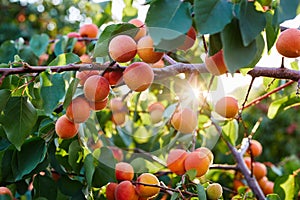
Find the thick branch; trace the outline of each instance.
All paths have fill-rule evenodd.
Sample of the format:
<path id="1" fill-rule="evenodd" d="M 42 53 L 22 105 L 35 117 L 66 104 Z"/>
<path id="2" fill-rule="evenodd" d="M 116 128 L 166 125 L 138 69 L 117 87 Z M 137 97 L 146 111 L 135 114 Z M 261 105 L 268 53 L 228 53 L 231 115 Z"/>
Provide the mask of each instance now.
<path id="1" fill-rule="evenodd" d="M 260 67 L 256 67 L 254 68 L 247 73 L 253 77 L 253 78 L 260 77 L 269 77 L 279 79 L 287 79 L 291 80 L 296 81 L 300 80 L 300 73 L 299 71 L 285 68 L 276 68 Z"/>

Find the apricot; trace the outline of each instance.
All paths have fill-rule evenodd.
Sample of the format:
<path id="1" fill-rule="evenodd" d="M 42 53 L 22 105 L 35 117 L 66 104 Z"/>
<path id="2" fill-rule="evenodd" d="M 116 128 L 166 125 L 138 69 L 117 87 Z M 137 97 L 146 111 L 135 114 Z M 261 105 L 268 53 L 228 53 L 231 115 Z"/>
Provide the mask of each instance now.
<path id="1" fill-rule="evenodd" d="M 125 106 L 121 98 L 112 98 L 110 101 L 110 108 L 112 112 L 116 112 L 125 111 Z"/>
<path id="2" fill-rule="evenodd" d="M 195 151 L 193 152 L 188 154 L 186 158 L 184 163 L 186 172 L 187 171 L 193 169 L 195 169 L 197 172 L 196 176 L 199 177 L 200 177 L 206 174 L 209 169 L 209 168 L 211 161 L 209 157 L 207 155 L 200 151 Z"/>
<path id="3" fill-rule="evenodd" d="M 115 190 L 115 200 L 138 200 L 139 198 L 139 197 L 135 190 L 135 186 L 129 181 L 125 180 L 118 184 L 118 185 Z"/>
<path id="4" fill-rule="evenodd" d="M 186 34 L 184 41 L 182 45 L 178 47 L 178 49 L 186 51 L 192 47 L 194 45 L 196 38 L 197 33 L 194 27 L 192 25 Z"/>
<path id="5" fill-rule="evenodd" d="M 205 154 L 206 155 L 207 155 L 211 162 L 212 165 L 214 157 L 214 156 L 210 149 L 209 149 L 205 147 L 202 147 L 195 149 L 195 151 L 199 151 Z"/>
<path id="6" fill-rule="evenodd" d="M 89 103 L 90 108 L 93 110 L 97 111 L 102 110 L 106 107 L 108 102 L 108 98 L 103 99 L 105 100 L 93 102 L 91 100 Z"/>
<path id="7" fill-rule="evenodd" d="M 111 86 L 117 85 L 117 84 L 121 83 L 123 79 L 122 80 L 123 75 L 123 71 L 110 71 L 112 72 L 107 72 L 103 75 L 108 81 Z"/>
<path id="8" fill-rule="evenodd" d="M 152 64 L 151 65 L 152 68 L 163 68 L 165 65 L 164 61 L 162 60 L 164 59 L 160 59 L 160 60 Z"/>
<path id="9" fill-rule="evenodd" d="M 134 175 L 134 170 L 131 164 L 124 162 L 120 162 L 116 164 L 115 168 L 115 172 L 116 178 L 118 181 L 122 181 L 126 180 L 131 181 L 133 179 Z"/>
<path id="10" fill-rule="evenodd" d="M 151 121 L 151 122 L 155 124 L 156 123 L 160 122 L 162 119 L 165 108 L 164 105 L 159 102 L 155 102 L 148 106 L 148 111 L 150 115 Z"/>
<path id="11" fill-rule="evenodd" d="M 252 156 L 256 157 L 260 155 L 261 155 L 263 149 L 261 143 L 259 141 L 251 139 L 253 140 L 250 141 L 250 145 L 248 149 L 248 153 L 250 154 L 250 151 L 252 154 Z M 251 149 L 251 151 L 249 150 Z"/>
<path id="12" fill-rule="evenodd" d="M 117 183 L 111 182 L 106 186 L 106 199 L 109 200 L 115 200 L 115 192 L 116 188 L 118 185 Z"/>
<path id="13" fill-rule="evenodd" d="M 159 193 L 160 189 L 159 187 L 148 186 L 144 185 L 143 184 L 148 184 L 160 186 L 158 178 L 154 175 L 150 173 L 143 173 L 137 178 L 136 191 L 140 197 L 149 198 L 155 197 L 158 193 Z M 144 183 L 142 184 L 139 183 Z"/>
<path id="14" fill-rule="evenodd" d="M 290 58 L 296 58 L 300 56 L 300 30 L 299 30 L 295 28 L 290 28 L 284 31 L 280 34 L 276 43 L 276 48 L 277 50 L 282 56 Z"/>
<path id="15" fill-rule="evenodd" d="M 212 74 L 216 76 L 218 76 L 227 73 L 228 70 L 224 60 L 223 51 L 224 50 L 220 50 L 220 51 L 213 55 L 212 56 L 206 55 L 205 60 L 205 65 L 207 70 Z"/>
<path id="16" fill-rule="evenodd" d="M 90 101 L 94 101 L 94 102 L 98 101 L 102 101 L 106 98 L 108 97 L 110 90 L 110 86 L 108 82 L 104 77 L 98 75 L 95 75 L 91 76 L 85 81 L 84 86 L 83 88 L 85 97 Z"/>
<path id="17" fill-rule="evenodd" d="M 253 166 L 252 164 L 253 170 L 253 174 L 258 181 L 262 178 L 267 175 L 267 169 L 265 165 L 263 163 L 259 162 L 253 162 Z M 249 157 L 245 157 L 244 160 L 249 170 L 251 170 L 251 158 Z"/>
<path id="18" fill-rule="evenodd" d="M 75 97 L 77 98 L 73 99 L 69 105 L 66 110 L 66 115 L 70 121 L 77 123 L 82 123 L 86 121 L 89 118 L 90 114 L 90 105 L 88 101 L 85 98 L 81 97 Z"/>
<path id="19" fill-rule="evenodd" d="M 186 158 L 188 154 L 185 150 L 179 149 L 173 149 L 169 152 L 168 157 L 166 163 L 167 163 L 167 167 L 171 170 L 170 171 L 178 175 L 183 175 L 186 171 L 185 172 L 185 167 L 184 163 Z"/>
<path id="20" fill-rule="evenodd" d="M 142 60 L 147 63 L 155 63 L 159 61 L 163 56 L 165 54 L 162 52 L 156 52 L 153 45 L 153 39 L 148 35 L 143 37 L 138 41 L 137 46 L 137 53 Z"/>
<path id="21" fill-rule="evenodd" d="M 135 56 L 137 52 L 137 45 L 135 41 L 130 36 L 126 35 L 118 35 L 111 39 L 111 40 L 108 47 L 110 57 L 117 62 L 127 62 L 133 59 Z"/>
<path id="22" fill-rule="evenodd" d="M 212 183 L 211 185 L 210 183 L 206 189 L 206 191 L 208 199 L 213 200 L 217 200 L 222 196 L 223 192 L 222 186 L 218 183 Z"/>
<path id="23" fill-rule="evenodd" d="M 230 96 L 226 96 L 220 99 L 219 99 L 215 105 L 215 111 L 220 115 L 223 117 L 228 118 L 233 118 L 237 115 L 239 110 L 238 106 L 238 102 L 236 98 Z"/>
<path id="24" fill-rule="evenodd" d="M 73 122 L 69 120 L 67 116 L 65 115 L 63 115 L 57 119 L 55 126 L 55 130 L 58 136 L 63 139 L 69 139 L 74 137 L 77 133 L 79 128 L 79 124 Z"/>
<path id="25" fill-rule="evenodd" d="M 259 186 L 262 188 L 264 187 L 269 180 L 268 179 L 265 175 L 264 177 L 263 177 L 259 180 L 258 181 Z"/>
<path id="26" fill-rule="evenodd" d="M 197 118 L 197 116 L 195 112 L 189 108 L 184 108 L 177 111 L 173 114 L 173 115 L 171 119 L 171 123 L 175 129 L 181 132 L 182 133 L 192 133 L 196 128 L 198 123 Z"/>
<path id="27" fill-rule="evenodd" d="M 76 55 L 83 56 L 81 55 L 85 54 L 86 50 L 86 46 L 84 41 L 76 41 L 73 48 L 73 53 L 78 54 Z M 77 38 L 77 39 L 81 38 L 81 35 L 79 33 L 75 32 L 71 32 L 67 34 L 67 37 L 70 38 Z"/>
<path id="28" fill-rule="evenodd" d="M 116 112 L 112 113 L 112 119 L 113 123 L 120 126 L 124 124 L 126 120 L 126 112 Z"/>
<path id="29" fill-rule="evenodd" d="M 99 71 L 95 70 L 86 70 L 82 71 L 77 71 L 76 74 L 76 79 L 77 77 L 80 81 L 79 80 L 79 84 L 83 86 L 86 80 L 91 76 L 95 75 L 99 75 L 100 73 Z"/>
<path id="30" fill-rule="evenodd" d="M 154 79 L 154 75 L 153 71 L 150 66 L 146 63 L 142 62 L 135 62 L 131 64 L 124 70 L 123 75 L 123 79 L 125 83 L 130 89 L 134 91 L 139 92 L 143 91 L 150 87 Z"/>
<path id="31" fill-rule="evenodd" d="M 262 188 L 264 194 L 267 195 L 273 193 L 274 187 L 274 182 L 270 181 L 267 181 L 263 187 Z"/>
<path id="32" fill-rule="evenodd" d="M 113 146 L 109 146 L 108 148 L 112 151 L 114 158 L 119 162 L 123 160 L 124 156 L 123 152 L 120 148 Z"/>
<path id="33" fill-rule="evenodd" d="M 8 199 L 8 198 L 12 200 L 15 198 L 13 197 L 12 193 L 9 188 L 3 186 L 1 187 L 0 188 L 0 197 L 2 198 L 4 196 L 6 197 L 3 199 Z"/>
<path id="34" fill-rule="evenodd" d="M 47 63 L 45 62 L 49 59 L 49 55 L 47 53 L 43 53 L 45 54 L 40 55 L 38 60 L 38 64 L 39 66 L 45 64 Z"/>
<path id="35" fill-rule="evenodd" d="M 83 37 L 92 38 L 96 38 L 98 34 L 98 29 L 97 25 L 93 24 L 85 24 L 81 26 L 79 30 L 79 34 Z"/>
<path id="36" fill-rule="evenodd" d="M 137 41 L 141 38 L 146 35 L 147 31 L 145 23 L 140 20 L 135 18 L 136 19 L 132 19 L 129 21 L 127 22 L 134 25 L 138 28 L 139 28 L 139 29 L 136 34 L 134 38 L 135 41 Z"/>
<path id="37" fill-rule="evenodd" d="M 238 179 L 234 179 L 233 182 L 233 189 L 236 191 L 238 191 L 239 187 L 242 187 L 246 185 L 242 182 L 242 181 Z"/>
<path id="38" fill-rule="evenodd" d="M 92 63 L 92 60 L 90 56 L 86 54 L 84 54 L 80 56 L 80 61 L 83 63 L 89 64 Z"/>

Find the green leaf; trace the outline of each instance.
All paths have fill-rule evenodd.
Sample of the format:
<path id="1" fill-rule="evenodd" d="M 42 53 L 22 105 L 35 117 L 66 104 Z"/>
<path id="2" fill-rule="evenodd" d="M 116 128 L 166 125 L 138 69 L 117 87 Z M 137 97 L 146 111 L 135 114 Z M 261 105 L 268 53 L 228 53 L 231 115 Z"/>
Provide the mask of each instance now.
<path id="1" fill-rule="evenodd" d="M 197 184 L 197 190 L 198 198 L 201 199 L 206 199 L 206 193 L 204 188 L 201 184 Z"/>
<path id="2" fill-rule="evenodd" d="M 49 41 L 49 37 L 48 35 L 43 33 L 44 34 L 38 35 L 36 34 L 32 36 L 29 42 L 30 48 L 32 49 L 36 56 L 39 56 L 46 52 L 48 45 Z"/>
<path id="3" fill-rule="evenodd" d="M 54 50 L 54 54 L 57 56 L 64 53 L 67 45 L 68 38 L 66 37 L 61 37 L 55 44 Z"/>
<path id="4" fill-rule="evenodd" d="M 84 162 L 85 175 L 88 186 L 90 187 L 92 186 L 93 176 L 95 171 L 94 158 L 92 154 L 89 154 L 85 157 Z"/>
<path id="5" fill-rule="evenodd" d="M 226 25 L 230 23 L 233 17 L 232 4 L 231 2 L 224 0 L 195 0 L 194 3 L 195 21 L 197 29 L 201 34 L 212 34 L 217 33 L 223 30 Z"/>
<path id="6" fill-rule="evenodd" d="M 296 183 L 295 176 L 293 175 L 285 175 L 280 177 L 279 177 L 275 180 L 274 187 L 274 193 L 278 194 L 281 199 L 293 199 L 297 196 L 295 196 Z"/>
<path id="7" fill-rule="evenodd" d="M 188 175 L 189 179 L 192 180 L 196 178 L 197 174 L 197 170 L 195 169 L 191 169 L 187 171 L 186 170 L 186 175 Z"/>
<path id="8" fill-rule="evenodd" d="M 35 54 L 34 51 L 29 47 L 27 46 L 23 48 L 19 51 L 19 56 L 26 62 L 30 65 L 36 66 L 38 63 L 38 58 Z"/>
<path id="9" fill-rule="evenodd" d="M 294 94 L 290 94 L 292 95 L 286 96 L 284 97 L 276 100 L 271 103 L 268 110 L 268 115 L 267 113 L 268 118 L 273 119 L 280 111 L 285 110 L 293 106 L 290 106 L 294 104 L 299 104 L 299 98 Z"/>
<path id="10" fill-rule="evenodd" d="M 80 62 L 80 60 L 79 56 L 73 53 L 64 53 L 66 54 L 61 54 L 54 59 L 54 60 L 50 62 L 48 66 L 61 66 L 69 64 L 74 63 Z"/>
<path id="11" fill-rule="evenodd" d="M 265 14 L 263 12 L 257 11 L 255 7 L 254 2 L 242 1 L 240 5 L 240 10 L 238 18 L 239 18 L 239 26 L 240 28 L 244 46 L 248 46 L 263 30 L 266 24 Z"/>
<path id="12" fill-rule="evenodd" d="M 79 79 L 75 78 L 75 80 L 74 78 L 68 87 L 65 97 L 64 104 L 63 102 L 63 107 L 66 109 L 69 104 L 70 104 L 75 93 L 77 88 L 78 84 L 80 81 Z"/>
<path id="13" fill-rule="evenodd" d="M 223 45 L 222 44 L 221 36 L 220 33 L 215 33 L 217 34 L 213 34 L 209 35 L 209 52 L 208 52 L 210 56 L 211 56 L 215 54 L 221 50 Z"/>
<path id="14" fill-rule="evenodd" d="M 41 86 L 40 92 L 42 100 L 43 100 L 43 107 L 44 109 L 46 114 L 51 114 L 65 94 L 65 82 L 63 78 L 63 74 L 53 73 L 55 74 L 49 74 L 49 72 L 44 72 L 40 74 Z"/>
<path id="15" fill-rule="evenodd" d="M 270 51 L 276 41 L 280 28 L 281 27 L 277 24 L 274 25 L 273 22 L 273 12 L 271 11 L 267 11 L 266 14 L 266 37 L 268 53 Z"/>
<path id="16" fill-rule="evenodd" d="M 134 37 L 136 34 L 138 30 L 138 28 L 132 24 L 126 23 L 121 23 L 119 24 L 113 24 L 106 27 L 101 34 L 96 45 L 94 50 L 93 57 L 104 57 L 108 55 L 108 46 L 111 39 L 117 35 L 122 34 L 128 35 L 132 37 Z"/>
<path id="17" fill-rule="evenodd" d="M 159 1 L 155 1 L 151 3 L 146 18 L 145 22 L 147 25 L 150 36 L 152 37 L 155 45 L 160 49 L 165 50 L 170 50 L 166 47 L 162 47 L 167 44 L 162 45 L 158 45 L 165 40 L 172 40 L 177 38 L 188 32 L 188 31 L 192 25 L 192 19 L 190 11 L 191 5 L 187 2 L 179 0 L 161 0 Z M 176 46 L 180 46 L 181 40 L 180 43 Z"/>
<path id="18" fill-rule="evenodd" d="M 39 174 L 37 174 L 34 179 L 33 185 L 34 187 L 34 199 L 43 197 L 47 199 L 57 199 L 57 186 L 55 182 L 51 177 L 47 176 L 43 176 Z"/>
<path id="19" fill-rule="evenodd" d="M 252 60 L 250 64 L 245 67 L 247 68 L 251 68 L 255 67 L 258 62 L 259 62 L 262 57 L 262 55 L 264 51 L 265 46 L 265 42 L 263 37 L 260 33 L 256 38 L 256 53 Z"/>
<path id="20" fill-rule="evenodd" d="M 270 194 L 266 196 L 266 200 L 281 200 L 281 198 L 276 194 Z"/>
<path id="21" fill-rule="evenodd" d="M 11 94 L 10 90 L 6 89 L 2 89 L 1 91 L 0 89 L 0 97 L 1 95 L 0 102 L 0 112 L 2 112 L 2 111 L 5 107 L 9 99 Z"/>
<path id="22" fill-rule="evenodd" d="M 237 70 L 244 67 L 248 66 L 251 63 L 257 52 L 256 41 L 251 42 L 248 46 L 244 46 L 239 27 L 238 22 L 237 20 L 233 20 L 230 24 L 229 23 L 221 33 L 221 36 L 223 47 L 225 62 L 228 68 L 229 72 L 233 73 Z"/>
<path id="23" fill-rule="evenodd" d="M 2 43 L 0 47 L 0 63 L 8 63 L 14 61 L 14 55 L 16 55 L 18 53 L 16 47 L 15 48 L 15 43 L 12 41 L 6 41 Z"/>
<path id="24" fill-rule="evenodd" d="M 279 5 L 277 6 L 275 10 L 274 19 L 273 21 L 274 25 L 278 25 L 286 20 L 293 19 L 297 14 L 297 10 L 299 6 L 300 2 L 300 0 L 291 0 L 293 1 L 285 0 L 281 0 Z"/>
<path id="25" fill-rule="evenodd" d="M 21 145 L 23 144 L 25 140 L 30 134 L 38 118 L 36 109 L 33 106 L 28 100 L 27 97 L 11 97 L 8 101 L 4 109 L 4 115 L 1 121 L 2 124 L 6 133 L 7 137 L 12 144 L 18 149 L 20 149 Z M 13 119 L 13 124 L 12 122 Z"/>
<path id="26" fill-rule="evenodd" d="M 238 124 L 237 120 L 232 120 L 228 121 L 223 127 L 222 125 L 222 130 L 224 137 L 225 135 L 226 140 L 230 142 L 231 144 L 235 146 L 236 142 L 236 141 L 238 138 Z"/>
<path id="27" fill-rule="evenodd" d="M 67 176 L 66 175 L 62 175 L 60 179 L 58 181 L 58 187 L 60 191 L 64 194 L 68 196 L 82 196 L 82 193 L 83 185 L 80 181 L 71 179 Z"/>
<path id="28" fill-rule="evenodd" d="M 82 166 L 83 150 L 78 141 L 79 140 L 75 140 L 70 144 L 68 154 L 69 152 L 68 161 L 69 163 L 72 167 L 75 172 L 75 173 L 79 174 Z"/>

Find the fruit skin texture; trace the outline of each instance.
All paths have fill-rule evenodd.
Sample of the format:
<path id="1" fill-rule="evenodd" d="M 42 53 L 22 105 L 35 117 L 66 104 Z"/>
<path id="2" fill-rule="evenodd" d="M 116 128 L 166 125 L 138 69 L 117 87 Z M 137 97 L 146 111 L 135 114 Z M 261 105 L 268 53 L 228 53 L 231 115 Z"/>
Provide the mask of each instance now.
<path id="1" fill-rule="evenodd" d="M 194 45 L 196 38 L 197 33 L 194 27 L 192 25 L 191 27 L 186 34 L 185 40 L 184 41 L 182 45 L 178 47 L 178 49 L 186 51 L 192 47 Z"/>
<path id="2" fill-rule="evenodd" d="M 185 169 L 184 163 L 186 158 L 188 154 L 185 150 L 179 149 L 173 149 L 169 152 L 168 157 L 166 163 L 167 163 L 167 167 L 174 173 L 178 175 L 182 175 L 186 172 Z"/>
<path id="3" fill-rule="evenodd" d="M 265 165 L 263 163 L 259 162 L 253 162 L 253 174 L 258 181 L 263 178 L 263 177 L 267 175 L 267 169 Z M 249 157 L 245 157 L 244 160 L 249 170 L 251 171 L 251 158 Z"/>
<path id="4" fill-rule="evenodd" d="M 200 177 L 206 174 L 209 169 L 209 168 L 211 161 L 207 155 L 202 152 L 196 151 L 193 152 L 188 154 L 186 158 L 184 163 L 185 167 L 186 172 L 187 171 L 192 169 L 196 169 L 197 173 L 196 177 Z"/>
<path id="5" fill-rule="evenodd" d="M 154 197 L 159 193 L 160 189 L 161 188 L 156 187 L 146 186 L 141 184 L 137 184 L 136 187 L 136 192 L 137 192 L 139 196 L 148 198 L 149 197 Z M 142 173 L 137 179 L 137 183 L 141 183 L 155 185 L 159 185 L 159 181 L 157 177 L 154 175 L 150 173 Z"/>
<path id="6" fill-rule="evenodd" d="M 4 195 L 8 197 L 8 196 L 12 199 L 14 199 L 12 193 L 9 188 L 3 186 L 1 187 L 0 188 L 0 196 L 4 196 Z"/>
<path id="7" fill-rule="evenodd" d="M 117 183 L 110 182 L 106 187 L 106 199 L 109 200 L 115 200 L 115 190 L 118 185 Z"/>
<path id="8" fill-rule="evenodd" d="M 222 97 L 224 98 L 219 99 L 215 105 L 215 111 L 220 115 L 223 117 L 228 118 L 233 118 L 237 115 L 239 110 L 238 105 L 238 101 L 234 97 L 228 96 Z"/>
<path id="9" fill-rule="evenodd" d="M 284 31 L 280 34 L 276 43 L 276 48 L 277 50 L 282 56 L 290 58 L 296 58 L 300 56 L 300 30 L 299 30 L 295 28 L 291 28 Z"/>
<path id="10" fill-rule="evenodd" d="M 250 154 L 250 150 L 251 148 L 251 152 L 254 157 L 256 157 L 260 155 L 261 155 L 263 148 L 261 144 L 261 143 L 256 140 L 251 139 L 253 140 L 250 141 L 250 145 L 248 149 L 248 153 Z"/>
<path id="11" fill-rule="evenodd" d="M 119 35 L 115 37 L 110 40 L 108 48 L 110 57 L 117 62 L 127 62 L 133 59 L 135 56 L 137 52 L 137 46 L 135 41 L 130 36 L 126 35 Z"/>
<path id="12" fill-rule="evenodd" d="M 134 170 L 132 166 L 128 163 L 124 162 L 120 162 L 116 164 L 115 169 L 116 178 L 118 181 L 122 181 L 126 180 L 131 181 L 133 179 L 134 175 Z"/>
<path id="13" fill-rule="evenodd" d="M 147 63 L 155 63 L 159 61 L 163 56 L 165 54 L 162 52 L 155 52 L 153 45 L 153 41 L 151 37 L 147 35 L 147 36 L 142 37 L 138 42 L 137 45 L 137 53 L 142 60 Z"/>
<path id="14" fill-rule="evenodd" d="M 206 191 L 208 198 L 208 199 L 212 200 L 216 200 L 220 198 L 222 196 L 223 192 L 222 186 L 218 183 L 214 183 L 210 184 L 207 188 Z"/>
<path id="15" fill-rule="evenodd" d="M 93 24 L 85 24 L 81 26 L 79 30 L 79 34 L 83 37 L 92 38 L 96 38 L 98 34 L 98 29 L 97 25 Z"/>
<path id="16" fill-rule="evenodd" d="M 76 41 L 76 43 L 74 45 L 73 49 L 73 53 L 74 53 L 80 56 L 84 55 L 86 51 L 86 46 L 84 41 Z M 67 37 L 70 38 L 81 38 L 81 35 L 79 33 L 75 32 L 71 32 L 67 34 Z"/>
<path id="17" fill-rule="evenodd" d="M 85 97 L 90 101 L 102 101 L 106 98 L 108 97 L 110 90 L 110 86 L 108 82 L 104 77 L 97 75 L 93 75 L 86 80 L 84 84 L 84 89 L 83 87 Z"/>
<path id="18" fill-rule="evenodd" d="M 84 85 L 85 81 L 91 76 L 95 75 L 99 75 L 99 71 L 94 70 L 88 71 L 90 70 L 86 70 L 82 71 L 77 71 L 76 74 L 76 78 L 80 79 L 79 83 L 80 85 Z"/>
<path id="19" fill-rule="evenodd" d="M 134 91 L 139 92 L 146 90 L 152 83 L 154 79 L 154 75 L 153 71 L 150 66 L 146 63 L 142 62 L 135 62 L 131 64 L 124 70 L 123 75 L 123 79 L 125 83 L 130 89 Z"/>
<path id="20" fill-rule="evenodd" d="M 136 35 L 135 34 L 134 40 L 137 41 L 141 38 L 146 35 L 147 31 L 146 26 L 141 20 L 134 18 L 136 19 L 132 19 L 129 21 L 127 22 L 130 23 L 134 25 L 139 28 L 139 30 Z"/>
<path id="21" fill-rule="evenodd" d="M 90 114 L 90 105 L 86 99 L 82 97 L 78 97 L 74 99 L 73 99 L 69 105 L 66 110 L 66 115 L 70 121 L 77 123 L 82 123 L 86 121 L 89 118 Z"/>
<path id="22" fill-rule="evenodd" d="M 113 146 L 109 146 L 108 148 L 112 151 L 114 158 L 119 162 L 121 162 L 123 160 L 124 156 L 123 152 L 120 148 Z"/>
<path id="23" fill-rule="evenodd" d="M 267 181 L 266 183 L 262 188 L 264 194 L 267 195 L 273 193 L 274 186 L 274 182 L 271 181 Z"/>
<path id="24" fill-rule="evenodd" d="M 189 108 L 184 108 L 174 113 L 171 119 L 171 123 L 175 129 L 181 132 L 186 134 L 188 133 L 192 133 L 196 128 L 198 123 L 197 118 L 197 116 L 195 112 Z"/>
<path id="25" fill-rule="evenodd" d="M 135 188 L 133 184 L 129 181 L 121 181 L 123 182 L 119 183 L 115 190 L 115 200 L 138 200 L 139 197 L 135 190 Z"/>
<path id="26" fill-rule="evenodd" d="M 223 54 L 223 50 L 221 50 L 215 54 L 211 56 L 207 55 L 205 58 L 205 65 L 208 71 L 212 74 L 216 76 L 218 76 L 227 73 L 228 70 L 224 60 Z"/>
<path id="27" fill-rule="evenodd" d="M 214 156 L 210 149 L 209 149 L 205 147 L 201 147 L 194 150 L 197 151 L 204 153 L 206 155 L 207 155 L 211 162 L 210 164 L 212 164 L 214 159 Z"/>
<path id="28" fill-rule="evenodd" d="M 124 71 L 110 71 L 112 72 L 107 72 L 103 75 L 108 81 L 110 85 L 116 85 L 122 82 L 123 72 Z"/>
<path id="29" fill-rule="evenodd" d="M 79 128 L 79 124 L 71 122 L 66 115 L 63 115 L 57 119 L 55 126 L 55 130 L 58 136 L 63 139 L 69 139 L 74 137 L 77 133 Z"/>
<path id="30" fill-rule="evenodd" d="M 91 100 L 89 103 L 90 108 L 93 110 L 97 111 L 102 110 L 107 106 L 108 98 L 103 99 L 105 100 L 93 102 Z"/>

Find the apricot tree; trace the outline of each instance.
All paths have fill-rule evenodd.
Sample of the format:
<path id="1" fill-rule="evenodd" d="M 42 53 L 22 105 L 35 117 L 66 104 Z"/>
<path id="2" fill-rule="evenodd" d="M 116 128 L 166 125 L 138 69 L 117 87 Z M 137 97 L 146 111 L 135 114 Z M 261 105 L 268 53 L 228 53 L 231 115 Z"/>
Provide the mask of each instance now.
<path id="1" fill-rule="evenodd" d="M 276 116 L 298 108 L 299 83 L 298 58 L 300 54 L 300 30 L 281 26 L 282 22 L 295 17 L 299 13 L 300 1 L 226 0 L 149 0 L 141 7 L 148 7 L 145 20 L 137 19 L 137 11 L 132 5 L 132 1 L 125 1 L 123 21 L 113 21 L 111 15 L 111 2 L 100 3 L 84 2 L 77 7 L 86 10 L 84 16 L 91 16 L 93 23 L 84 23 L 76 28 L 56 29 L 48 24 L 49 32 L 14 38 L 8 34 L 4 38 L 14 40 L 0 40 L 0 126 L 0 169 L 1 197 L 7 198 L 52 199 L 273 199 L 299 199 L 300 179 L 300 162 L 299 155 L 280 157 L 280 162 L 272 163 L 273 159 L 263 154 L 269 153 L 274 145 L 261 142 L 264 137 L 272 138 L 272 132 L 260 134 L 261 124 L 267 121 L 276 126 Z M 250 79 L 248 86 L 236 87 L 239 92 L 228 94 L 223 88 L 230 77 L 243 76 Z M 258 66 L 265 52 L 278 51 L 282 61 L 266 67 Z M 33 15 L 22 11 L 17 16 L 17 24 L 22 25 L 36 20 Z M 254 86 L 254 80 L 262 80 L 259 90 Z M 281 146 L 277 145 L 272 155 L 278 156 Z M 290 126 L 286 130 L 290 135 L 294 130 Z M 94 15 L 94 9 L 100 7 L 98 15 Z M 274 141 L 279 143 L 282 138 L 274 137 Z M 40 2 L 39 9 L 48 7 Z M 289 142 L 298 141 L 294 136 Z M 286 119 L 293 121 L 294 116 Z M 14 5 L 8 2 L 4 6 Z"/>

